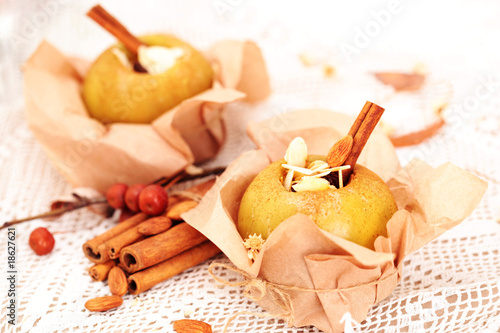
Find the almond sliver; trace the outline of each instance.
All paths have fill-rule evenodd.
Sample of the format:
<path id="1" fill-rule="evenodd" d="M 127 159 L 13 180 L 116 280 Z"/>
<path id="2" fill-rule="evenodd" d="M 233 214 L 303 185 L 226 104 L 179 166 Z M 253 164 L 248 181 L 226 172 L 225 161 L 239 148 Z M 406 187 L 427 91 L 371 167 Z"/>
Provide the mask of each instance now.
<path id="1" fill-rule="evenodd" d="M 314 171 L 309 169 L 296 166 L 287 164 L 282 164 L 282 167 L 286 169 L 293 170 L 300 173 L 307 175 L 310 175 L 314 173 Z"/>
<path id="2" fill-rule="evenodd" d="M 331 173 L 331 170 L 327 170 L 327 171 L 320 173 L 312 175 L 310 176 L 313 177 L 320 178 L 325 176 Z"/>
<path id="3" fill-rule="evenodd" d="M 324 161 L 320 160 L 316 160 L 309 164 L 308 169 L 318 172 L 329 168 L 329 164 Z"/>
<path id="4" fill-rule="evenodd" d="M 346 170 L 351 168 L 351 166 L 349 165 L 346 165 L 342 166 L 336 167 L 329 169 L 331 172 L 342 170 Z"/>
<path id="5" fill-rule="evenodd" d="M 290 191 L 292 186 L 292 182 L 294 174 L 294 170 L 288 170 L 285 180 L 284 179 L 283 185 L 287 191 Z"/>
<path id="6" fill-rule="evenodd" d="M 304 176 L 299 183 L 293 185 L 293 189 L 297 192 L 306 191 L 319 191 L 326 190 L 330 188 L 330 183 L 326 179 L 313 177 L 309 176 Z"/>

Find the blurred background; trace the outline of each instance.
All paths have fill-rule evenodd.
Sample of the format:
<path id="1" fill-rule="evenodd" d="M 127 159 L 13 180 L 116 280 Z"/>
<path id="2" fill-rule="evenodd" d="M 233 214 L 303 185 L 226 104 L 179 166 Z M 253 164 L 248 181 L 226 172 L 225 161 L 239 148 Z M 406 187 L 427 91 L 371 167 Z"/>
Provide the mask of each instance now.
<path id="1" fill-rule="evenodd" d="M 400 70 L 411 71 L 418 62 L 424 64 L 429 71 L 458 71 L 473 75 L 498 70 L 500 51 L 498 43 L 500 5 L 494 1 L 438 1 L 382 0 L 351 3 L 328 1 L 316 1 L 312 3 L 281 1 L 214 0 L 204 1 L 189 0 L 180 2 L 172 1 L 103 1 L 99 2 L 123 22 L 133 33 L 172 32 L 203 50 L 219 39 L 250 39 L 259 43 L 266 57 L 273 81 L 321 74 L 302 65 L 299 56 L 304 55 L 336 67 L 338 78 L 347 80 L 353 71 Z M 22 95 L 21 67 L 43 38 L 48 40 L 64 53 L 92 60 L 114 41 L 113 37 L 84 15 L 96 1 L 42 0 L 1 0 L 0 7 L 1 103 L 18 101 Z"/>

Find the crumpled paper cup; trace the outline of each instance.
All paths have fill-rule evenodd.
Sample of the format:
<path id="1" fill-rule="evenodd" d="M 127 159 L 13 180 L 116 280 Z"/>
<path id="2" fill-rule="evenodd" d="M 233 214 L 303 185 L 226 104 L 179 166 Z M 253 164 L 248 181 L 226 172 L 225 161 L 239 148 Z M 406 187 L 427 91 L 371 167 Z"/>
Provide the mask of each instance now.
<path id="1" fill-rule="evenodd" d="M 254 263 L 249 260 L 236 226 L 240 201 L 248 185 L 258 173 L 273 161 L 284 156 L 287 145 L 295 136 L 303 136 L 311 154 L 326 154 L 333 143 L 347 132 L 354 119 L 340 114 L 322 110 L 303 110 L 249 126 L 249 132 L 259 149 L 243 153 L 226 170 L 196 208 L 182 215 L 186 221 L 205 235 L 222 250 L 245 278 L 246 292 L 272 315 L 287 320 L 290 326 L 302 326 L 313 325 L 326 332 L 343 332 L 341 318 L 348 311 L 357 322 L 363 321 L 371 307 L 390 295 L 396 286 L 400 276 L 401 263 L 406 256 L 459 223 L 472 213 L 486 191 L 487 183 L 465 171 L 449 163 L 434 169 L 422 161 L 415 160 L 401 169 L 391 143 L 380 131 L 375 130 L 358 161 L 382 176 L 396 198 L 398 210 L 387 224 L 388 237 L 378 237 L 375 242 L 375 250 L 368 249 L 319 229 L 307 216 L 300 214 L 290 217 L 279 225 L 268 238 Z"/>
<path id="2" fill-rule="evenodd" d="M 270 95 L 270 86 L 264 60 L 259 48 L 252 42 L 226 41 L 215 44 L 207 54 L 216 70 L 215 82 L 212 88 L 184 101 L 149 124 L 133 124 L 115 123 L 106 126 L 88 115 L 81 94 L 82 82 L 90 63 L 83 60 L 66 57 L 44 40 L 24 66 L 26 109 L 26 116 L 30 128 L 54 165 L 71 185 L 91 187 L 104 191 L 115 182 L 134 183 L 147 183 L 163 176 L 170 176 L 182 170 L 191 164 L 204 161 L 215 156 L 225 139 L 225 130 L 222 116 L 224 105 L 237 100 L 257 101 Z"/>

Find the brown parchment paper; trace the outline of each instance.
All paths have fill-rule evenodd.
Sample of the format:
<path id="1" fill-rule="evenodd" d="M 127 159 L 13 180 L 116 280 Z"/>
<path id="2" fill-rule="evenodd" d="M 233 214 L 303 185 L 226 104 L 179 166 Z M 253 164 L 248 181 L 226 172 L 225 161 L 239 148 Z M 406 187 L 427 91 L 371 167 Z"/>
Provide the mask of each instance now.
<path id="1" fill-rule="evenodd" d="M 396 199 L 399 209 L 387 224 L 388 237 L 379 237 L 375 243 L 375 250 L 368 249 L 319 229 L 306 215 L 298 214 L 285 220 L 273 231 L 253 265 L 249 260 L 236 226 L 239 204 L 245 190 L 254 177 L 271 162 L 283 157 L 289 141 L 300 134 L 305 140 L 311 153 L 326 153 L 333 143 L 347 132 L 354 119 L 340 114 L 322 110 L 303 110 L 249 126 L 249 132 L 259 149 L 246 152 L 239 156 L 219 178 L 214 186 L 206 195 L 197 208 L 182 215 L 185 220 L 204 234 L 220 248 L 237 268 L 245 272 L 248 282 L 266 282 L 267 293 L 262 297 L 262 290 L 255 290 L 251 293 L 261 306 L 272 314 L 287 320 L 290 325 L 297 326 L 313 325 L 327 332 L 342 332 L 344 325 L 340 323 L 342 316 L 348 311 L 357 322 L 362 322 L 371 307 L 388 296 L 397 285 L 402 260 L 409 254 L 457 224 L 470 215 L 486 191 L 486 182 L 449 163 L 434 169 L 422 161 L 416 159 L 401 169 L 391 143 L 383 134 L 376 130 L 367 143 L 359 162 L 382 175 Z M 288 301 L 284 300 L 280 293 L 287 295 Z M 286 127 L 275 125 L 286 122 Z"/>
<path id="2" fill-rule="evenodd" d="M 224 41 L 217 43 L 208 52 L 215 67 L 219 68 L 212 88 L 184 101 L 149 124 L 132 124 L 114 123 L 106 126 L 88 115 L 81 96 L 81 86 L 86 72 L 90 65 L 89 61 L 67 57 L 45 40 L 24 65 L 26 115 L 29 126 L 51 161 L 64 177 L 74 186 L 92 187 L 104 192 L 111 184 L 118 182 L 131 183 L 147 183 L 160 177 L 173 175 L 191 164 L 206 160 L 215 156 L 225 139 L 225 132 L 222 114 L 224 105 L 246 97 L 250 101 L 255 101 L 268 97 L 270 90 L 265 63 L 259 48 L 253 42 Z"/>

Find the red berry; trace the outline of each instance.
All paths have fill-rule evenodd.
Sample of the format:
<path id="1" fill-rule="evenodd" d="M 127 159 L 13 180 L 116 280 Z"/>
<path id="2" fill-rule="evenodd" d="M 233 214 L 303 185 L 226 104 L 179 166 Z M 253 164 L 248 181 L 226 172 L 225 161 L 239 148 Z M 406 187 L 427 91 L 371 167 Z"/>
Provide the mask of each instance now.
<path id="1" fill-rule="evenodd" d="M 125 207 L 121 210 L 119 218 L 119 223 L 124 221 L 130 218 L 136 214 L 136 213 L 131 211 L 131 210 Z"/>
<path id="2" fill-rule="evenodd" d="M 124 207 L 125 205 L 125 194 L 128 188 L 129 187 L 125 184 L 121 183 L 116 183 L 109 188 L 106 193 L 106 198 L 110 206 L 116 209 L 120 209 Z"/>
<path id="3" fill-rule="evenodd" d="M 29 244 L 30 246 L 37 255 L 43 255 L 47 254 L 51 252 L 54 246 L 55 242 L 53 235 L 45 228 L 41 227 L 34 229 L 30 235 Z"/>
<path id="4" fill-rule="evenodd" d="M 147 214 L 152 215 L 158 215 L 164 212 L 168 205 L 168 194 L 162 186 L 156 184 L 152 184 L 147 186 L 139 195 L 139 206 L 141 211 Z"/>
<path id="5" fill-rule="evenodd" d="M 135 184 L 128 188 L 125 194 L 125 201 L 126 205 L 131 211 L 135 212 L 139 212 L 140 208 L 139 207 L 139 195 L 146 186 L 147 185 L 141 184 Z"/>

